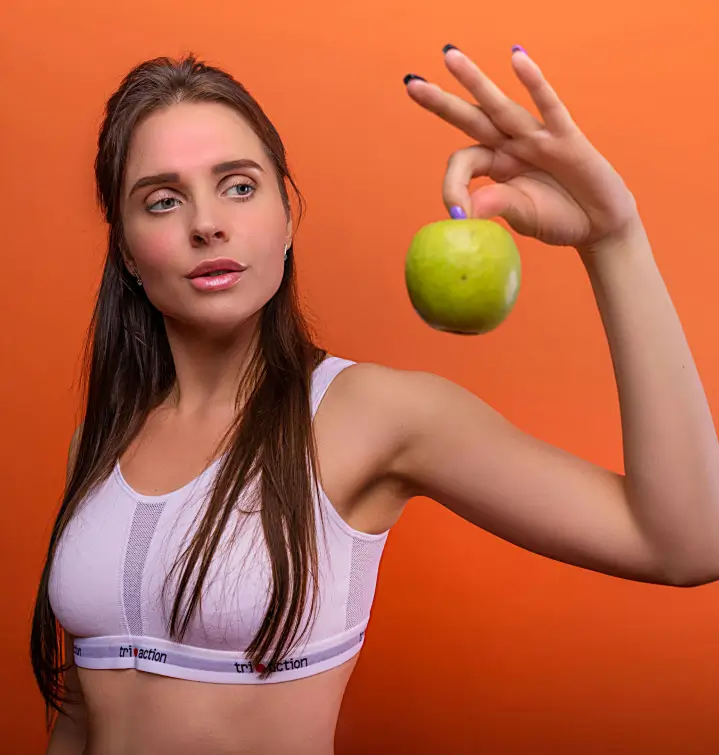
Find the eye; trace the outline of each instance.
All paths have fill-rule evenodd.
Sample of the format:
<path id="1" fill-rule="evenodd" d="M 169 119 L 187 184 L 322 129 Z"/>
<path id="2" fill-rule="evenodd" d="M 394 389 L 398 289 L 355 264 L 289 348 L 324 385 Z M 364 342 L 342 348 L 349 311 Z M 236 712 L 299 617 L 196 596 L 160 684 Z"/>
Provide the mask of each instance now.
<path id="1" fill-rule="evenodd" d="M 224 192 L 229 196 L 236 198 L 245 199 L 249 198 L 255 191 L 255 187 L 249 183 L 240 182 L 232 185 Z"/>
<path id="2" fill-rule="evenodd" d="M 180 201 L 174 197 L 163 197 L 147 205 L 146 209 L 150 212 L 155 213 L 159 213 L 166 212 L 175 208 Z"/>

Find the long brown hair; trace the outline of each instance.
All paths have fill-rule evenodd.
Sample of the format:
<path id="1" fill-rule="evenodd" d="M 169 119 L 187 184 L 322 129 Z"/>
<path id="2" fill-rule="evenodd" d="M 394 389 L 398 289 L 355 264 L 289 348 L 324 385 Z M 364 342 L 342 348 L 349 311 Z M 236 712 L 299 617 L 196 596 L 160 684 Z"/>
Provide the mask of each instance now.
<path id="1" fill-rule="evenodd" d="M 68 698 L 64 683 L 63 639 L 49 600 L 49 579 L 56 546 L 80 502 L 110 474 L 114 465 L 141 428 L 150 411 L 168 397 L 175 384 L 175 370 L 162 316 L 135 282 L 123 261 L 123 229 L 120 207 L 123 173 L 134 128 L 152 112 L 183 101 L 221 102 L 239 111 L 261 140 L 274 165 L 283 202 L 290 214 L 289 185 L 302 205 L 302 197 L 290 173 L 283 144 L 274 126 L 250 93 L 227 73 L 189 56 L 178 61 L 161 57 L 134 67 L 108 101 L 99 136 L 95 170 L 98 198 L 109 227 L 108 251 L 85 349 L 84 415 L 75 458 L 52 533 L 37 596 L 31 636 L 31 657 L 35 677 L 47 706 L 49 720 Z M 202 518 L 191 540 L 174 565 L 177 579 L 168 628 L 171 638 L 181 639 L 200 604 L 204 581 L 241 492 L 251 482 L 259 481 L 259 513 L 272 571 L 272 585 L 265 617 L 247 652 L 252 661 L 272 669 L 302 636 L 304 607 L 315 608 L 317 572 L 316 522 L 313 500 L 317 466 L 310 405 L 312 371 L 327 354 L 314 345 L 297 300 L 293 249 L 289 248 L 282 285 L 261 312 L 252 356 L 243 377 L 240 394 L 246 397 L 223 443 L 224 456 Z"/>

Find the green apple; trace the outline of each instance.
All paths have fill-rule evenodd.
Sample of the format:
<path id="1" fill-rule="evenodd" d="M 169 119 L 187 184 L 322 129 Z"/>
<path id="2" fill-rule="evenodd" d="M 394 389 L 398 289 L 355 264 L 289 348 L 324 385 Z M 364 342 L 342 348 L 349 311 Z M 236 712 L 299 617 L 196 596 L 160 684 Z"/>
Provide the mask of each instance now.
<path id="1" fill-rule="evenodd" d="M 519 252 L 512 236 L 506 229 L 494 221 L 475 219 L 450 219 L 429 224 L 420 229 L 413 238 L 406 257 L 405 273 L 406 285 L 412 305 L 418 314 L 427 324 L 436 329 L 459 334 L 481 334 L 492 330 L 504 321 L 513 308 L 519 292 L 521 280 L 521 262 Z"/>

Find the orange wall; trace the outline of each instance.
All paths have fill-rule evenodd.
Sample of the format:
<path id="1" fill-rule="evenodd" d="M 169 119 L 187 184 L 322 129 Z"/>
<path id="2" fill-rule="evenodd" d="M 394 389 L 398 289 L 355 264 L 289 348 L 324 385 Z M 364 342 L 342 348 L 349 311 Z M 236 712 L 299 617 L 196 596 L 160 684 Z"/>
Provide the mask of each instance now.
<path id="1" fill-rule="evenodd" d="M 320 0 L 242 3 L 214 0 L 162 3 L 34 0 L 3 11 L 0 123 L 3 291 L 0 336 L 1 468 L 0 593 L 3 602 L 0 728 L 0 752 L 42 753 L 41 708 L 27 661 L 27 629 L 41 559 L 61 488 L 66 449 L 75 418 L 78 355 L 100 267 L 105 235 L 93 203 L 92 160 L 102 105 L 127 69 L 143 58 L 192 50 L 232 71 L 259 98 L 285 139 L 310 208 L 297 247 L 303 289 L 329 350 L 352 358 L 435 371 L 474 390 L 525 429 L 611 468 L 621 468 L 618 414 L 608 356 L 587 282 L 573 254 L 523 241 L 524 285 L 516 310 L 504 327 L 483 338 L 463 339 L 432 332 L 413 315 L 403 286 L 403 255 L 419 225 L 445 216 L 439 193 L 445 158 L 465 140 L 404 97 L 401 78 L 408 70 L 448 82 L 439 50 L 449 40 L 474 55 L 499 82 L 517 93 L 509 68 L 510 45 L 520 42 L 539 60 L 583 127 L 624 174 L 638 199 L 714 406 L 719 402 L 716 206 L 716 106 L 718 5 L 712 0 L 685 0 L 680 4 L 618 0 L 515 0 L 511 3 L 365 0 L 355 3 Z M 549 562 L 496 540 L 423 500 L 410 507 L 388 543 L 367 647 L 348 692 L 340 724 L 338 753 L 501 754 L 710 753 L 719 745 L 718 587 L 679 591 L 627 583 Z"/>

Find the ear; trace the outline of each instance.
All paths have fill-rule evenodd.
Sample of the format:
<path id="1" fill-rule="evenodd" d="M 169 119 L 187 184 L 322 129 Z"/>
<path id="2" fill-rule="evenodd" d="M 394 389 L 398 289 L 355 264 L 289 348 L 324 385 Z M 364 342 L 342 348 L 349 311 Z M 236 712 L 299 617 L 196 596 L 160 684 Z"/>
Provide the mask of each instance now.
<path id="1" fill-rule="evenodd" d="M 137 268 L 135 264 L 131 261 L 125 260 L 125 265 L 129 273 L 135 278 L 139 278 L 139 273 Z"/>
<path id="2" fill-rule="evenodd" d="M 292 246 L 293 240 L 292 236 L 293 232 L 293 224 L 291 216 L 287 221 L 286 232 L 286 243 L 288 248 Z"/>
<path id="3" fill-rule="evenodd" d="M 137 277 L 138 273 L 134 260 L 123 244 L 123 247 L 121 252 L 123 261 L 130 274 Z"/>

